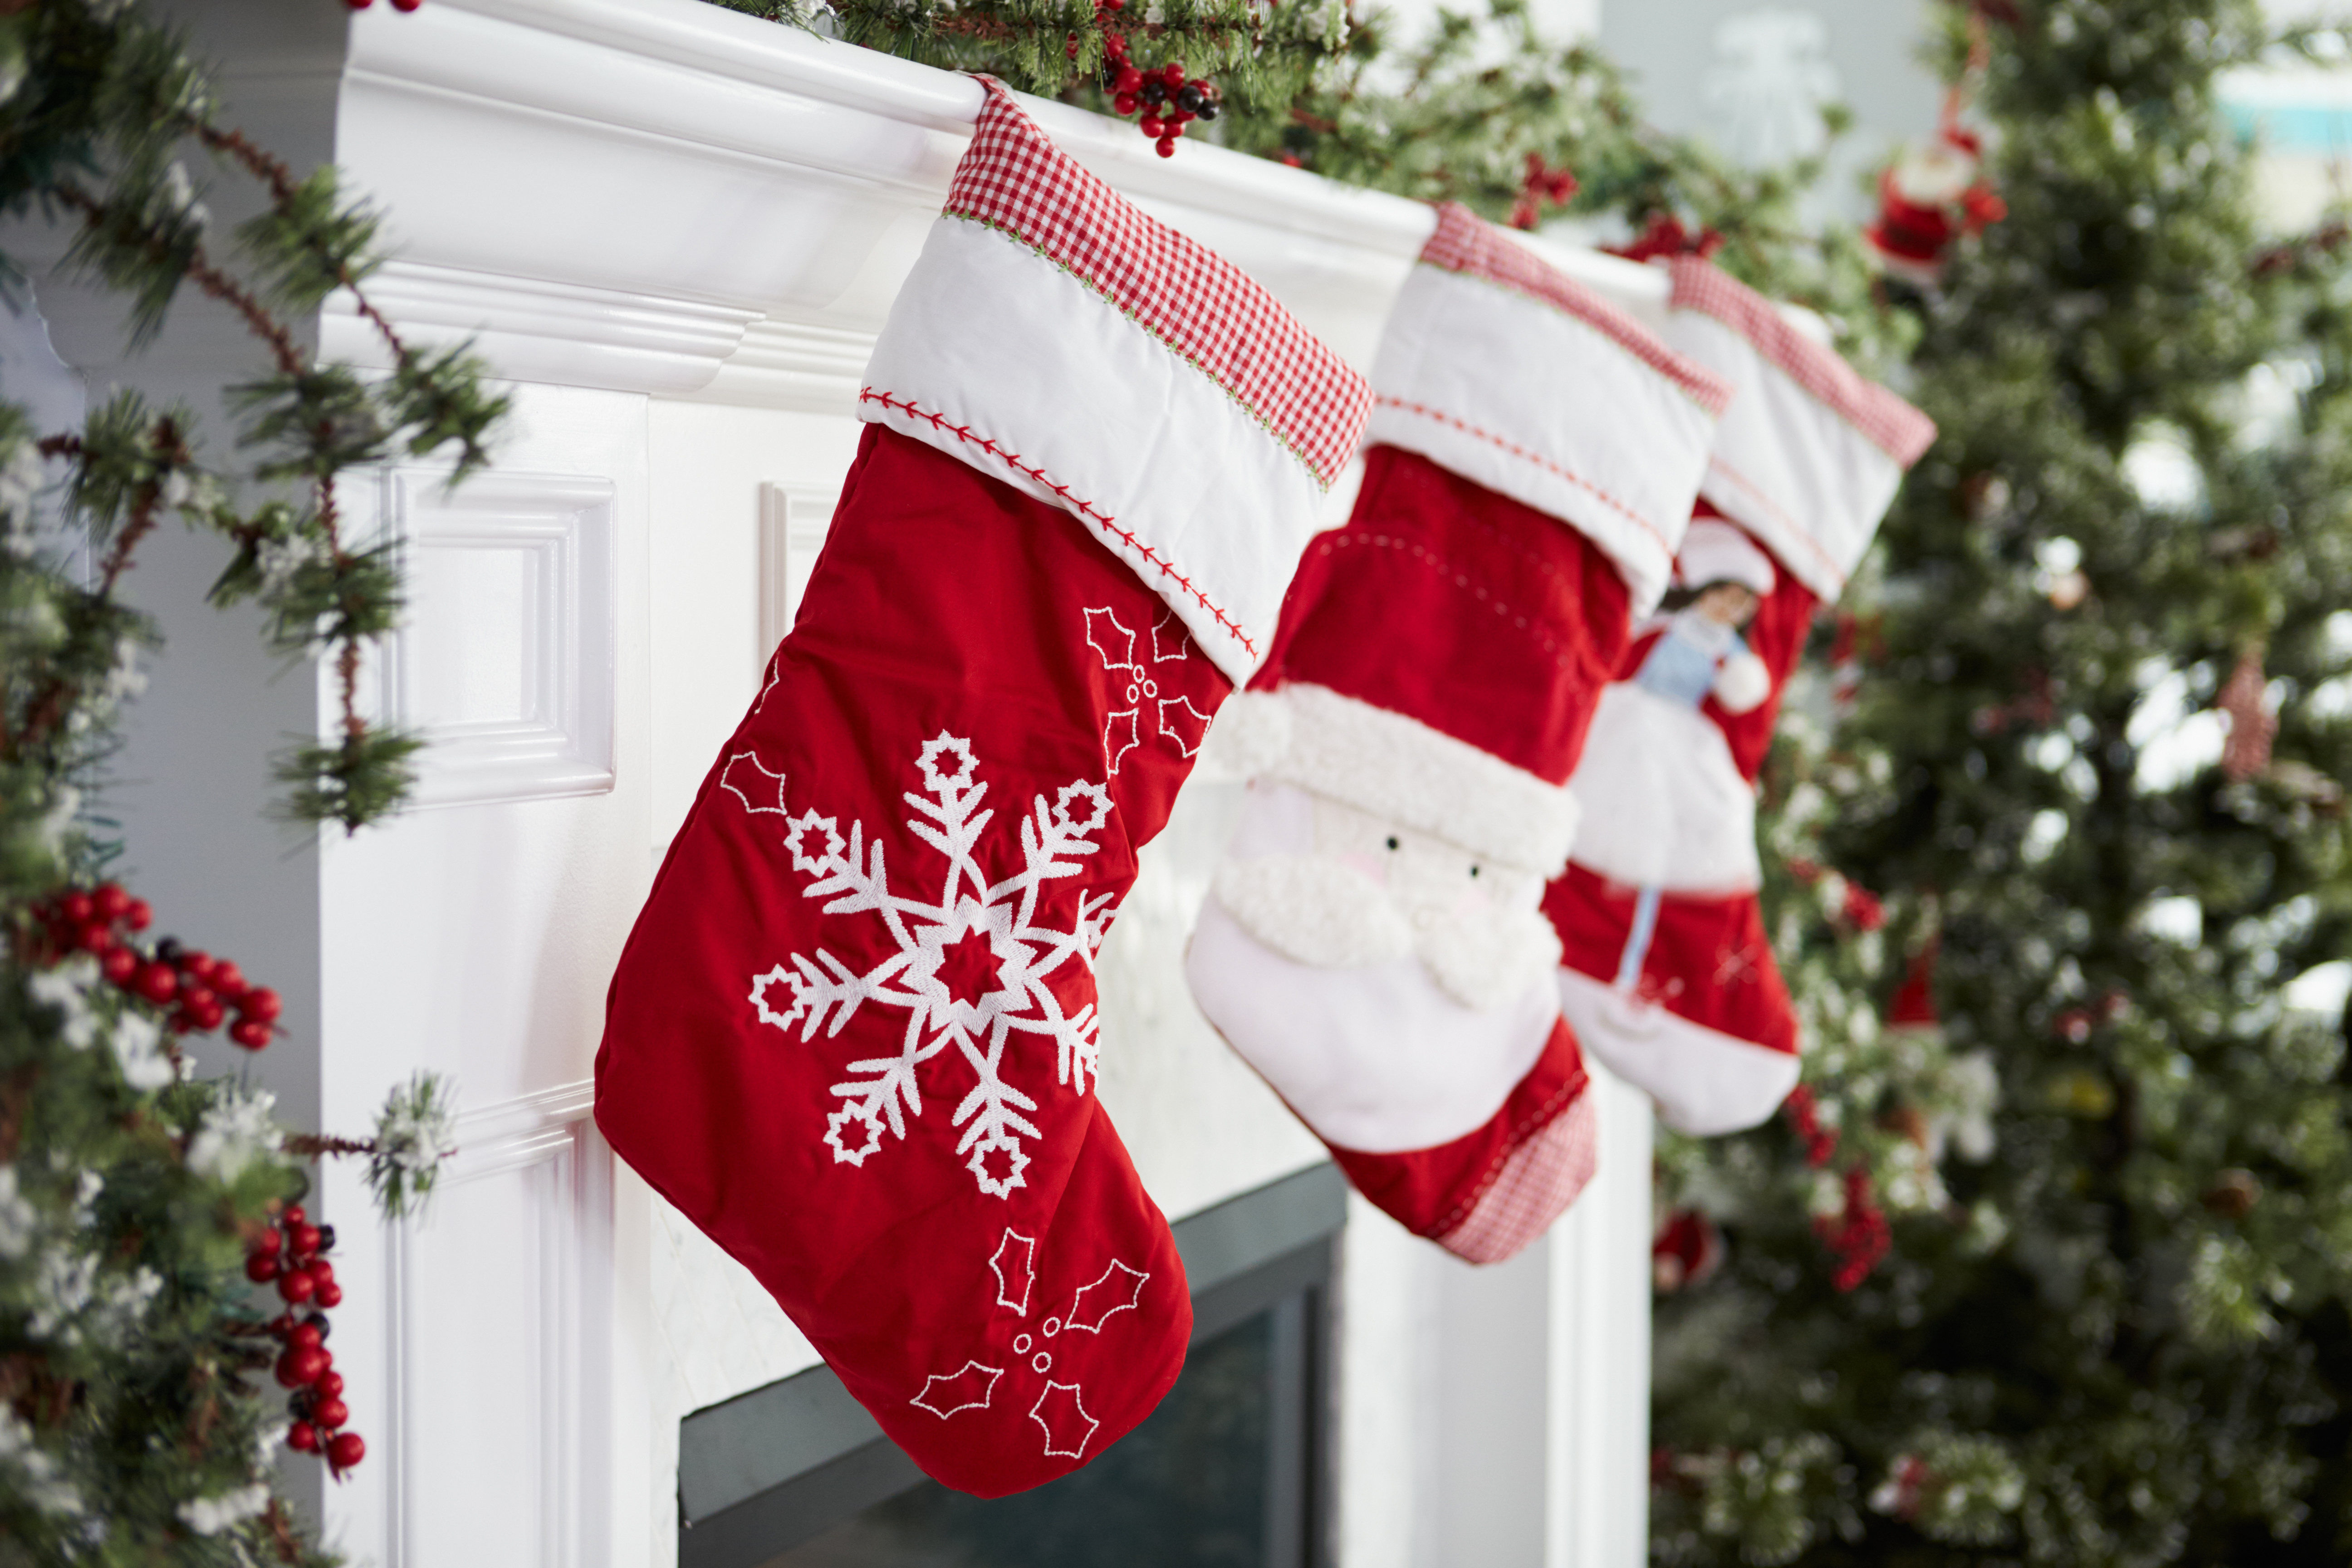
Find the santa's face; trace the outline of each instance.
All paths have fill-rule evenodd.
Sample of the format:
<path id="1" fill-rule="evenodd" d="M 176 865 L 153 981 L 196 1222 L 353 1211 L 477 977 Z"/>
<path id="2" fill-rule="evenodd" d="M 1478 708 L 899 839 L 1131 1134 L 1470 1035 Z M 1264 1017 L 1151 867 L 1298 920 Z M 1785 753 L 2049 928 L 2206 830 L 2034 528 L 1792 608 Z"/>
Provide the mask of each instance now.
<path id="1" fill-rule="evenodd" d="M 1557 965 L 1558 939 L 1538 908 L 1544 881 L 1535 871 L 1496 862 L 1444 839 L 1309 792 L 1279 785 L 1255 802 L 1262 843 L 1236 845 L 1236 856 L 1219 875 L 1219 897 L 1254 936 L 1304 964 L 1348 969 L 1412 955 L 1451 1001 L 1477 1012 L 1503 1005 Z"/>
<path id="2" fill-rule="evenodd" d="M 1481 1126 L 1535 1062 L 1558 1019 L 1558 940 L 1538 909 L 1542 883 L 1535 872 L 1497 866 L 1438 839 L 1284 784 L 1252 785 L 1229 858 L 1220 867 L 1187 954 L 1187 977 L 1208 1018 L 1307 1121 L 1335 1145 L 1376 1152 L 1435 1147 Z"/>

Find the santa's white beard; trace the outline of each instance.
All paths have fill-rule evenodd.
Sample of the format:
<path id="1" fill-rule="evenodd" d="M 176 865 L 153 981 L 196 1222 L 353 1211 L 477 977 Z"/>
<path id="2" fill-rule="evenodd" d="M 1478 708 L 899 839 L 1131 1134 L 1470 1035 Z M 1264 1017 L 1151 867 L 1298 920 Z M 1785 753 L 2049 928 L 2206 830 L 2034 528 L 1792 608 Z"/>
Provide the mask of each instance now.
<path id="1" fill-rule="evenodd" d="M 1383 886 L 1349 866 L 1319 854 L 1277 854 L 1223 863 L 1216 873 L 1213 894 L 1245 931 L 1285 957 L 1311 967 L 1345 970 L 1414 957 L 1448 997 L 1473 1011 L 1486 1012 L 1506 1005 L 1530 984 L 1549 978 L 1561 958 L 1554 929 L 1538 910 L 1506 909 L 1491 902 L 1467 903 L 1445 910 L 1418 909 L 1409 913 Z"/>
<path id="2" fill-rule="evenodd" d="M 1495 1011 L 1472 1012 L 1441 991 L 1423 963 L 1410 955 L 1348 969 L 1313 966 L 1292 960 L 1246 931 L 1215 895 L 1205 901 L 1185 958 L 1188 983 L 1209 1021 L 1318 1134 L 1340 1148 L 1383 1154 L 1435 1147 L 1472 1132 L 1491 1118 L 1538 1059 L 1559 1015 L 1555 983 L 1547 975 Z"/>
<path id="3" fill-rule="evenodd" d="M 1471 1132 L 1491 1117 L 1539 1057 L 1558 1017 L 1558 941 L 1538 910 L 1541 879 L 1486 864 L 1477 879 L 1446 877 L 1447 851 L 1288 785 L 1253 785 L 1228 859 L 1218 870 L 1185 961 L 1192 992 L 1213 1024 L 1317 1131 L 1337 1146 L 1377 1153 L 1431 1148 Z M 1389 882 L 1365 873 L 1366 843 L 1384 849 L 1391 837 L 1400 840 Z"/>

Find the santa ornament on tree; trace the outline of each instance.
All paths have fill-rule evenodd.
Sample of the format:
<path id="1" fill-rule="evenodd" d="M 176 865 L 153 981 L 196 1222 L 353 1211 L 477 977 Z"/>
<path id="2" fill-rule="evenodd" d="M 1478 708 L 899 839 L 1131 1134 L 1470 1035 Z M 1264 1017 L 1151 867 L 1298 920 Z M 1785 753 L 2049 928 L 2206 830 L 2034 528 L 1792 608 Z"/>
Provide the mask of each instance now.
<path id="1" fill-rule="evenodd" d="M 1716 431 L 1696 509 L 1677 560 L 1678 607 L 1642 629 L 1598 708 L 1584 756 L 1570 785 L 1585 812 L 1571 862 L 1544 900 L 1564 948 L 1559 984 L 1565 1015 L 1585 1044 L 1615 1072 L 1650 1092 L 1669 1126 L 1694 1135 L 1731 1131 L 1762 1122 L 1798 1081 L 1798 1020 L 1770 952 L 1757 896 L 1761 879 L 1755 837 L 1755 788 L 1785 686 L 1817 605 L 1836 599 L 1907 468 L 1934 437 L 1927 418 L 1804 335 L 1763 298 L 1696 257 L 1672 258 L 1672 314 L 1661 336 L 1738 389 Z"/>
<path id="2" fill-rule="evenodd" d="M 763 1283 L 891 1438 L 935 1479 L 984 1496 L 1032 1488 L 1091 1460 L 1148 1414 L 1178 1375 L 1192 1324 L 1188 1290 L 1170 1232 L 1093 1093 L 1099 1048 L 1094 961 L 1146 843 L 1161 828 L 1214 712 L 1272 647 L 1279 605 L 1325 490 L 1354 452 L 1370 398 L 1364 383 L 1231 265 L 1142 215 L 1055 148 L 992 81 L 969 153 L 873 354 L 859 407 L 867 426 L 799 616 L 673 844 L 614 977 L 598 1072 L 597 1123 L 625 1160 Z"/>
<path id="3" fill-rule="evenodd" d="M 1864 230 L 1864 239 L 1885 270 L 1923 289 L 1937 285 L 1951 248 L 1965 235 L 1974 235 L 2008 216 L 2006 205 L 1984 174 L 1981 133 L 1959 122 L 1958 92 L 1948 103 L 1936 134 L 1927 141 L 1907 144 L 1879 181 L 1880 211 L 1876 221 Z"/>
<path id="4" fill-rule="evenodd" d="M 1366 476 L 1349 522 L 1316 539 L 1290 591 L 1272 654 L 1232 714 L 1234 755 L 1255 776 L 1187 954 L 1187 977 L 1206 1017 L 1325 1142 L 1359 1191 L 1408 1227 L 1474 1262 L 1507 1258 L 1547 1228 L 1590 1177 L 1596 1153 L 1585 1069 L 1549 979 L 1559 950 L 1538 904 L 1579 831 L 1567 782 L 1630 625 L 1661 594 L 1727 387 L 1490 225 L 1449 205 L 1402 290 L 1376 361 Z"/>

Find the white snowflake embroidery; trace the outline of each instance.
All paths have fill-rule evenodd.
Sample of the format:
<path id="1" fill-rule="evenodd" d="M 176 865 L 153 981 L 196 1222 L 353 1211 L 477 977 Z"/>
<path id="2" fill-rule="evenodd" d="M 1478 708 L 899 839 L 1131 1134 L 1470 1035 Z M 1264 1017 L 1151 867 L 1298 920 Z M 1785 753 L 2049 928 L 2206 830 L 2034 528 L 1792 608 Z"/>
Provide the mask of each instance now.
<path id="1" fill-rule="evenodd" d="M 1129 706 L 1109 712 L 1105 722 L 1104 754 L 1110 775 L 1116 776 L 1124 755 L 1140 743 L 1140 713 L 1146 702 L 1156 705 L 1157 734 L 1170 741 L 1181 757 L 1195 755 L 1211 717 L 1199 711 L 1188 697 L 1162 698 L 1147 665 L 1136 658 L 1136 634 L 1125 626 L 1108 606 L 1086 609 L 1087 640 L 1098 655 L 1107 672 L 1129 678 L 1123 699 Z M 1192 651 L 1189 638 L 1171 611 L 1151 626 L 1150 666 L 1184 660 Z M 1172 652 L 1167 639 L 1173 634 Z"/>
<path id="2" fill-rule="evenodd" d="M 991 884 L 972 850 L 995 813 L 979 808 L 987 792 L 969 742 L 943 731 L 922 746 L 918 764 L 929 797 L 908 792 L 909 832 L 947 858 L 946 871 L 935 903 L 892 892 L 881 843 L 853 820 L 845 841 L 835 820 L 811 809 L 793 816 L 784 804 L 784 779 L 748 751 L 730 757 L 719 783 L 753 814 L 782 816 L 785 846 L 794 869 L 813 879 L 803 896 L 827 899 L 825 915 L 877 914 L 897 951 L 861 974 L 826 951 L 795 954 L 752 980 L 750 999 L 761 1021 L 803 1040 L 837 1036 L 866 1003 L 908 1011 L 899 1054 L 850 1061 L 824 1135 L 838 1163 L 860 1165 L 923 1111 L 919 1066 L 952 1047 L 979 1079 L 950 1119 L 962 1132 L 957 1147 L 983 1193 L 1004 1198 L 1024 1183 L 1037 1101 L 1007 1080 L 1005 1053 L 1014 1036 L 1047 1036 L 1056 1044 L 1056 1082 L 1085 1096 L 1098 1059 L 1098 1019 L 1091 1001 L 1067 1015 L 1051 982 L 1073 963 L 1091 980 L 1096 953 L 1110 922 L 1114 894 L 1080 892 L 1067 930 L 1036 923 L 1047 884 L 1078 876 L 1113 805 L 1102 784 L 1075 780 L 1048 799 L 1039 794 L 1021 825 L 1022 870 Z"/>

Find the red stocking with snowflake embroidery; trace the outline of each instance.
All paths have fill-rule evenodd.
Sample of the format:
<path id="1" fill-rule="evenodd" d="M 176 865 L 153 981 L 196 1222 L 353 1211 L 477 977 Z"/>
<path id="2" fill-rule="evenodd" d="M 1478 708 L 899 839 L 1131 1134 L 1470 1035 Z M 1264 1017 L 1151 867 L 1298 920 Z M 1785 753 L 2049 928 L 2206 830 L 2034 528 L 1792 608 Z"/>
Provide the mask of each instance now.
<path id="1" fill-rule="evenodd" d="M 1032 1488 L 1090 1460 L 1147 1415 L 1179 1373 L 1190 1329 L 1189 1294 L 1170 1233 L 1096 1099 L 1095 953 L 1223 699 L 1262 658 L 1318 496 L 1353 450 L 1369 397 L 1363 383 L 1231 267 L 1139 213 L 1055 150 L 993 83 L 969 153 L 873 356 L 860 409 L 868 425 L 793 630 L 774 654 L 761 692 L 707 777 L 619 962 L 597 1065 L 597 1122 L 620 1155 L 762 1282 L 887 1432 L 934 1478 L 982 1496 Z"/>
<path id="2" fill-rule="evenodd" d="M 1676 258 L 1667 341 L 1738 387 L 1717 430 L 1677 574 L 1692 602 L 1642 629 L 1598 707 L 1586 752 L 1570 785 L 1586 814 L 1572 861 L 1544 899 L 1564 950 L 1559 982 L 1564 1012 L 1590 1049 L 1612 1070 L 1650 1092 L 1668 1125 L 1696 1135 L 1736 1131 L 1765 1121 L 1798 1080 L 1799 1026 L 1762 924 L 1753 797 L 1786 681 L 1799 659 L 1815 606 L 1836 599 L 1908 468 L 1934 436 L 1927 418 L 1801 333 L 1766 300 L 1700 259 Z"/>
<path id="3" fill-rule="evenodd" d="M 1537 906 L 1577 829 L 1566 783 L 1596 700 L 1624 645 L 1629 610 L 1645 612 L 1661 589 L 1727 389 L 1626 318 L 1464 209 L 1448 206 L 1404 289 L 1380 349 L 1366 475 L 1350 522 L 1315 540 L 1286 602 L 1274 653 L 1231 716 L 1236 758 L 1255 774 L 1229 858 L 1218 870 L 1187 955 L 1189 984 L 1207 1017 L 1324 1141 L 1360 1192 L 1408 1227 L 1474 1262 L 1507 1258 L 1544 1231 L 1591 1176 L 1596 1153 L 1585 1069 L 1551 980 L 1559 950 Z"/>

